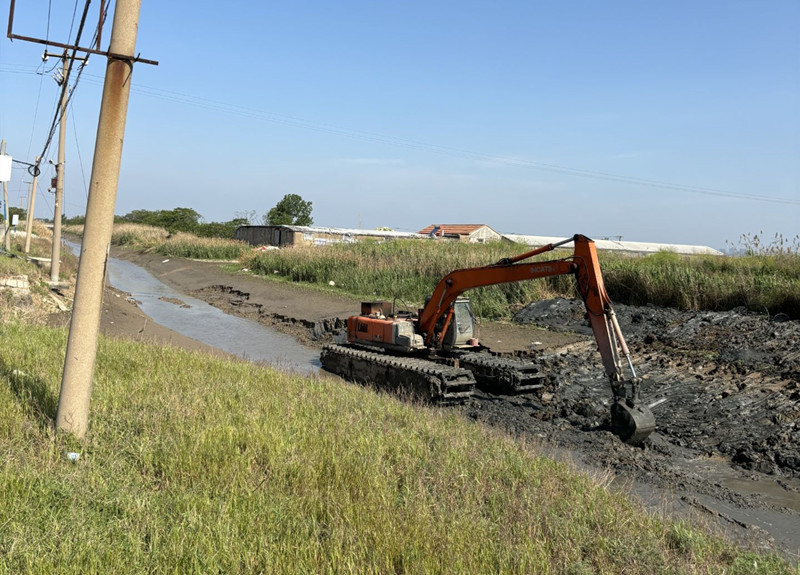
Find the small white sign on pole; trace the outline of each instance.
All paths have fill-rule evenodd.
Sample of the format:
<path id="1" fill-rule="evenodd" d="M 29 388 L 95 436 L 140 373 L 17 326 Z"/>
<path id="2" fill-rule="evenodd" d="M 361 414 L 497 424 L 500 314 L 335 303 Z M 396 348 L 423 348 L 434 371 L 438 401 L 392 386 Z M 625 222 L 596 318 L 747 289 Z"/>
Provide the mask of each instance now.
<path id="1" fill-rule="evenodd" d="M 11 179 L 12 161 L 12 157 L 8 155 L 0 155 L 0 182 L 9 182 Z"/>

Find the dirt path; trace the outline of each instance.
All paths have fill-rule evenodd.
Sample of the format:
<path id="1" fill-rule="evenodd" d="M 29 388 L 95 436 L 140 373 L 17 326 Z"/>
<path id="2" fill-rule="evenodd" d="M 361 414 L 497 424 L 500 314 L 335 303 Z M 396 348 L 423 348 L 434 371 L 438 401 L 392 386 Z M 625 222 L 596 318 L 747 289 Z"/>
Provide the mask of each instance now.
<path id="1" fill-rule="evenodd" d="M 700 519 L 747 545 L 777 551 L 797 560 L 800 550 L 800 322 L 743 313 L 690 313 L 667 309 L 615 307 L 629 342 L 646 401 L 653 405 L 658 427 L 644 448 L 630 448 L 608 432 L 608 388 L 579 302 L 557 300 L 535 303 L 518 313 L 513 323 L 486 323 L 480 327 L 482 343 L 499 352 L 525 352 L 548 366 L 558 384 L 538 396 L 492 396 L 478 392 L 466 405 L 456 408 L 468 417 L 538 443 L 588 469 L 610 469 L 616 476 L 615 483 L 633 491 L 651 507 Z M 246 316 L 290 333 L 307 345 L 322 345 L 358 308 L 358 301 L 338 294 L 228 271 L 221 265 L 124 251 L 113 254 L 136 263 L 179 292 L 197 297 L 230 313 Z"/>

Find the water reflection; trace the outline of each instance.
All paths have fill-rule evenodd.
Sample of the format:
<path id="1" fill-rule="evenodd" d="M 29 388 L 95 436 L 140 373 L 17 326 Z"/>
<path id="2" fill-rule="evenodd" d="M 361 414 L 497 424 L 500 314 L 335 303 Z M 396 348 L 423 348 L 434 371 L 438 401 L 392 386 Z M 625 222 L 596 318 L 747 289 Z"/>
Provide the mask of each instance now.
<path id="1" fill-rule="evenodd" d="M 317 351 L 299 345 L 294 339 L 251 320 L 229 315 L 202 301 L 179 293 L 161 282 L 144 269 L 124 260 L 109 258 L 108 269 L 109 282 L 113 287 L 130 294 L 138 303 L 141 310 L 155 322 L 172 330 L 206 344 L 246 359 L 271 363 L 276 367 L 298 371 L 318 371 L 321 365 Z M 68 241 L 67 246 L 76 254 L 80 253 L 79 245 Z"/>

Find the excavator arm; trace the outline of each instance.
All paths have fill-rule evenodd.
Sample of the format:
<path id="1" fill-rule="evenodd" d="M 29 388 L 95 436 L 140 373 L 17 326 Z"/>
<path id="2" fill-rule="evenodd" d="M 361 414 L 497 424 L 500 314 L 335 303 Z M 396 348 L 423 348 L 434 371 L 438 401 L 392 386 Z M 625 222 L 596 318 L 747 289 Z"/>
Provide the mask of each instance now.
<path id="1" fill-rule="evenodd" d="M 640 444 L 655 428 L 654 415 L 639 399 L 639 382 L 632 364 L 629 351 L 604 285 L 594 242 L 586 236 L 577 234 L 571 238 L 541 247 L 514 257 L 504 259 L 492 265 L 453 271 L 438 283 L 431 297 L 419 314 L 418 329 L 428 347 L 439 347 L 453 315 L 455 301 L 465 291 L 474 288 L 546 277 L 571 274 L 575 275 L 579 292 L 584 302 L 603 365 L 613 393 L 611 412 L 613 431 L 629 444 Z M 575 243 L 572 257 L 553 261 L 520 263 L 529 258 L 555 249 L 570 242 Z M 623 377 L 623 357 L 630 372 L 630 378 Z"/>

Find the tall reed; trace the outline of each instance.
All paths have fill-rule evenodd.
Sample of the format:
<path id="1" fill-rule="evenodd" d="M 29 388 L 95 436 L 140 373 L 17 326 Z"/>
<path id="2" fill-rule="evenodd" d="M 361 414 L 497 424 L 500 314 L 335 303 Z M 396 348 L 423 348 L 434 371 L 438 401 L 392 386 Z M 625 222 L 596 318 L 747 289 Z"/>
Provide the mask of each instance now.
<path id="1" fill-rule="evenodd" d="M 218 238 L 198 237 L 192 234 L 182 233 L 177 233 L 160 242 L 156 247 L 157 252 L 164 255 L 174 257 L 181 257 L 210 260 L 238 260 L 242 253 L 249 250 L 249 245 L 241 241 Z"/>
<path id="2" fill-rule="evenodd" d="M 276 275 L 290 280 L 326 285 L 333 281 L 337 288 L 363 298 L 396 299 L 412 307 L 421 305 L 440 280 L 453 270 L 489 264 L 519 252 L 512 247 L 500 243 L 481 245 L 403 240 L 383 243 L 367 242 L 319 247 L 302 247 L 286 250 L 273 250 L 247 254 L 242 263 L 257 273 Z M 510 306 L 568 291 L 571 285 L 562 278 L 552 278 L 543 281 L 501 285 L 473 290 L 469 294 L 480 317 L 496 318 L 508 315 Z"/>
<path id="3" fill-rule="evenodd" d="M 601 252 L 600 256 L 605 284 L 613 302 L 640 305 L 649 303 L 689 310 L 723 310 L 741 306 L 773 314 L 783 312 L 794 318 L 800 318 L 800 255 L 794 254 L 738 256 L 683 256 L 668 252 L 639 257 L 611 252 Z M 526 246 L 495 243 L 485 245 L 407 240 L 381 243 L 373 242 L 252 252 L 243 256 L 242 263 L 256 273 L 324 286 L 334 282 L 336 288 L 362 298 L 397 299 L 408 302 L 411 307 L 421 305 L 439 280 L 453 270 L 490 264 L 506 257 L 528 251 Z M 532 301 L 555 296 L 578 297 L 573 278 L 561 277 L 514 283 L 472 290 L 469 295 L 479 316 L 492 319 L 509 317 L 514 310 Z M 538 256 L 534 261 L 568 257 L 569 249 Z"/>
<path id="4" fill-rule="evenodd" d="M 237 260 L 242 253 L 249 250 L 249 246 L 244 242 L 219 238 L 200 237 L 186 233 L 179 233 L 172 235 L 166 230 L 162 228 L 142 224 L 124 223 L 116 223 L 113 228 L 111 244 L 138 249 L 150 249 L 166 256 L 213 260 Z M 79 235 L 83 234 L 83 226 L 67 226 L 67 231 Z"/>

